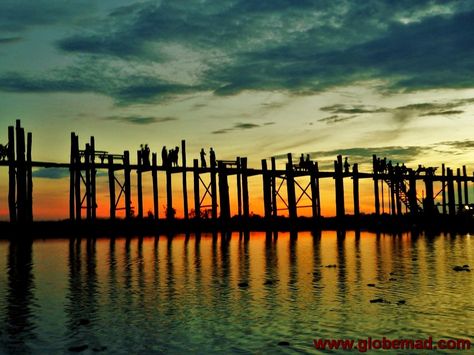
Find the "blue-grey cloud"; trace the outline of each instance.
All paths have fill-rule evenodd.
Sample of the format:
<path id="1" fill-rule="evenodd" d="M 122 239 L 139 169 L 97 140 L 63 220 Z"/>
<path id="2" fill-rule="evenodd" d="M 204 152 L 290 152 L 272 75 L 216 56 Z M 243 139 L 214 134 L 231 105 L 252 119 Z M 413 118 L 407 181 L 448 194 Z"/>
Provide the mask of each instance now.
<path id="1" fill-rule="evenodd" d="M 77 55 L 74 65 L 43 74 L 34 75 L 6 74 L 0 75 L 0 90 L 22 92 L 49 92 L 53 91 L 92 92 L 113 97 L 117 103 L 128 104 L 150 102 L 179 95 L 206 91 L 221 95 L 230 95 L 246 90 L 276 90 L 304 94 L 365 80 L 380 80 L 386 83 L 385 90 L 413 90 L 429 88 L 445 88 L 472 87 L 474 83 L 474 69 L 472 59 L 474 52 L 474 4 L 470 1 L 453 0 L 385 1 L 368 0 L 362 3 L 343 0 L 299 1 L 280 0 L 276 1 L 231 0 L 195 2 L 191 0 L 175 1 L 142 1 L 116 9 L 85 31 L 73 33 L 56 43 L 61 52 Z M 171 77 L 162 71 L 182 65 L 191 71 L 177 70 L 181 74 Z M 349 108 L 344 114 L 370 113 L 370 108 L 358 107 Z M 69 13 L 56 10 L 60 19 L 68 18 Z"/>
<path id="2" fill-rule="evenodd" d="M 112 120 L 139 125 L 147 125 L 157 123 L 161 123 L 173 121 L 175 121 L 178 119 L 175 117 L 161 117 L 141 116 L 109 116 L 104 119 L 108 120 Z"/>
<path id="3" fill-rule="evenodd" d="M 22 37 L 16 36 L 14 37 L 0 37 L 0 45 L 16 43 L 22 41 L 23 39 Z"/>
<path id="4" fill-rule="evenodd" d="M 2 0 L 0 3 L 0 30 L 9 31 L 21 31 L 33 26 L 59 24 L 57 23 L 67 24 L 82 17 L 88 16 L 96 6 L 96 2 L 92 0 L 78 0 L 66 2 L 62 1 L 40 0 L 31 1 L 27 0 Z"/>
<path id="5" fill-rule="evenodd" d="M 37 178 L 54 179 L 60 179 L 65 178 L 69 176 L 69 170 L 64 168 L 41 168 L 32 172 L 32 176 Z"/>
<path id="6" fill-rule="evenodd" d="M 247 123 L 239 122 L 241 123 L 237 123 L 231 128 L 220 129 L 212 132 L 210 133 L 214 134 L 222 134 L 237 130 L 247 130 L 262 127 L 258 124 L 251 123 Z M 273 124 L 272 122 L 268 122 L 263 125 L 266 125 Z"/>

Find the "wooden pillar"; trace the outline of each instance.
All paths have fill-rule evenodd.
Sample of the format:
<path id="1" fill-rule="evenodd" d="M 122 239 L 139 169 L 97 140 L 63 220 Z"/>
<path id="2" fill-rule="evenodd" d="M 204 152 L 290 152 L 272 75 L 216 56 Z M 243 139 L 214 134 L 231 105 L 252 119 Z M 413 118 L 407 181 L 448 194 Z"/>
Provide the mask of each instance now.
<path id="1" fill-rule="evenodd" d="M 411 215 L 415 216 L 418 212 L 418 207 L 416 187 L 416 180 L 415 171 L 411 170 L 410 169 L 409 176 L 409 186 L 408 197 Z"/>
<path id="2" fill-rule="evenodd" d="M 275 157 L 271 157 L 271 189 L 272 213 L 273 217 L 277 217 L 277 197 L 276 176 L 276 161 Z"/>
<path id="3" fill-rule="evenodd" d="M 463 168 L 464 186 L 464 204 L 467 205 L 469 204 L 468 183 L 468 179 L 466 167 L 464 164 Z"/>
<path id="4" fill-rule="evenodd" d="M 157 163 L 157 153 L 152 153 L 152 174 L 153 196 L 153 203 L 154 215 L 154 219 L 157 220 L 159 219 L 159 214 L 158 193 L 158 184 Z"/>
<path id="5" fill-rule="evenodd" d="M 210 172 L 211 192 L 211 211 L 212 219 L 216 219 L 218 218 L 217 209 L 217 204 L 218 206 L 217 199 L 217 189 L 216 172 L 216 168 L 215 164 L 212 166 L 210 166 Z"/>
<path id="6" fill-rule="evenodd" d="M 336 214 L 338 218 L 343 218 L 345 214 L 344 197 L 343 173 L 342 156 L 338 155 L 336 161 L 334 161 L 335 173 L 335 177 L 334 175 L 335 180 L 336 200 Z"/>
<path id="7" fill-rule="evenodd" d="M 226 167 L 220 160 L 218 163 L 219 186 L 220 208 L 220 218 L 225 221 L 228 221 L 230 218 L 230 207 L 229 192 Z"/>
<path id="8" fill-rule="evenodd" d="M 462 188 L 461 173 L 461 169 L 459 168 L 457 168 L 457 183 L 458 201 L 458 211 L 461 211 L 463 206 L 463 198 Z"/>
<path id="9" fill-rule="evenodd" d="M 287 158 L 288 156 L 288 161 L 286 165 L 287 191 L 288 204 L 289 214 L 289 218 L 293 220 L 297 220 L 297 215 L 296 196 L 294 178 L 294 174 L 292 158 L 292 154 L 288 152 Z"/>
<path id="10" fill-rule="evenodd" d="M 76 134 L 75 139 L 75 146 L 74 144 L 75 150 L 74 155 L 75 155 L 74 159 L 75 163 L 74 162 L 75 174 L 75 202 L 76 216 L 76 220 L 81 220 L 82 216 L 82 205 L 81 184 L 82 180 L 81 171 L 81 159 L 79 149 L 79 138 Z"/>
<path id="11" fill-rule="evenodd" d="M 95 165 L 95 138 L 91 135 L 90 142 L 90 163 L 91 185 L 91 216 L 92 220 L 95 220 L 96 218 L 97 201 L 96 194 L 96 173 L 97 173 Z"/>
<path id="12" fill-rule="evenodd" d="M 396 202 L 396 207 L 397 215 L 401 215 L 403 214 L 402 207 L 402 203 L 400 195 L 400 190 L 403 183 L 403 187 L 404 185 L 404 178 L 398 169 L 395 173 L 395 180 L 396 186 L 395 184 Z"/>
<path id="13" fill-rule="evenodd" d="M 86 142 L 85 151 L 85 171 L 86 179 L 85 177 L 86 185 L 86 219 L 89 220 L 91 219 L 91 180 L 90 159 L 90 144 Z"/>
<path id="14" fill-rule="evenodd" d="M 425 215 L 429 215 L 429 216 L 433 215 L 434 209 L 435 208 L 434 203 L 433 182 L 433 177 L 429 175 L 425 177 L 425 185 L 426 193 L 424 206 L 425 208 Z"/>
<path id="15" fill-rule="evenodd" d="M 250 218 L 249 217 L 249 203 L 248 184 L 248 180 L 247 163 L 247 159 L 248 158 L 244 157 L 242 158 L 241 159 L 241 169 L 242 189 L 243 211 L 243 217 L 246 219 Z"/>
<path id="16" fill-rule="evenodd" d="M 379 180 L 378 175 L 378 168 L 377 159 L 376 155 L 373 155 L 373 170 L 374 190 L 374 195 L 375 213 L 378 217 L 380 214 L 380 205 L 378 184 Z"/>
<path id="17" fill-rule="evenodd" d="M 138 150 L 137 153 L 137 192 L 138 214 L 138 218 L 143 218 L 143 200 L 142 181 L 142 173 L 143 167 L 142 162 L 143 164 L 142 157 L 142 151 Z"/>
<path id="18" fill-rule="evenodd" d="M 166 165 L 166 191 L 167 199 L 166 218 L 169 220 L 174 218 L 174 214 L 172 198 L 172 175 L 171 168 L 172 170 L 172 165 L 171 163 Z"/>
<path id="19" fill-rule="evenodd" d="M 454 182 L 453 173 L 452 169 L 448 168 L 447 169 L 447 177 L 448 197 L 448 207 L 449 215 L 452 216 L 456 215 L 455 201 Z"/>
<path id="20" fill-rule="evenodd" d="M 199 169 L 199 163 L 198 159 L 194 159 L 193 162 L 193 170 L 194 192 L 194 201 L 195 219 L 200 219 L 200 190 Z"/>
<path id="21" fill-rule="evenodd" d="M 238 216 L 241 217 L 242 215 L 242 195 L 241 176 L 241 161 L 240 157 L 238 157 L 236 158 L 237 166 L 237 174 L 236 178 L 237 182 L 237 198 L 238 212 Z"/>
<path id="22" fill-rule="evenodd" d="M 71 131 L 71 135 L 70 158 L 70 162 L 69 169 L 70 175 L 69 198 L 69 219 L 74 221 L 75 217 L 75 202 L 74 198 L 75 198 L 74 194 L 75 182 L 75 133 Z"/>
<path id="23" fill-rule="evenodd" d="M 446 170 L 444 162 L 442 165 L 442 207 L 442 214 L 445 215 L 447 214 L 446 192 Z"/>
<path id="24" fill-rule="evenodd" d="M 355 217 L 359 217 L 360 212 L 359 207 L 359 180 L 358 165 L 356 162 L 353 166 L 353 190 L 354 210 L 354 215 Z"/>
<path id="25" fill-rule="evenodd" d="M 24 130 L 20 124 L 20 120 L 16 120 L 16 159 L 17 167 L 16 171 L 17 193 L 16 199 L 17 211 L 17 217 L 18 221 L 26 221 L 27 217 L 26 209 L 26 198 L 27 194 L 26 179 L 25 154 L 25 139 Z"/>
<path id="26" fill-rule="evenodd" d="M 317 210 L 317 216 L 320 217 L 321 217 L 321 207 L 320 188 L 319 173 L 319 169 L 318 162 L 314 162 L 314 168 L 316 179 L 315 178 L 316 186 L 316 190 Z"/>
<path id="27" fill-rule="evenodd" d="M 109 193 L 110 199 L 109 197 L 110 209 L 110 219 L 115 219 L 116 217 L 116 207 L 115 186 L 115 179 L 113 163 L 113 155 L 109 154 L 108 157 L 108 171 L 109 189 Z"/>
<path id="28" fill-rule="evenodd" d="M 16 173 L 15 150 L 15 134 L 13 126 L 8 126 L 8 150 L 7 155 L 8 153 L 9 173 L 9 187 L 8 200 L 10 217 L 10 221 L 14 223 L 17 219 L 16 202 Z"/>
<path id="29" fill-rule="evenodd" d="M 270 177 L 268 171 L 267 163 L 266 159 L 262 159 L 261 163 L 262 165 L 262 171 L 263 187 L 264 209 L 264 214 L 266 219 L 270 218 L 272 213 L 271 192 L 271 182 Z"/>
<path id="30" fill-rule="evenodd" d="M 124 151 L 123 163 L 124 167 L 124 186 L 125 208 L 125 214 L 127 219 L 128 219 L 132 217 L 131 206 L 131 181 L 130 177 L 131 173 L 130 164 L 130 158 L 129 151 Z"/>
<path id="31" fill-rule="evenodd" d="M 27 163 L 26 167 L 27 187 L 27 195 L 26 199 L 27 203 L 27 220 L 31 222 L 33 219 L 33 191 L 32 168 L 32 133 L 28 131 L 27 136 L 27 146 L 26 159 Z"/>
<path id="32" fill-rule="evenodd" d="M 394 216 L 396 215 L 396 181 L 395 176 L 393 168 L 391 172 L 389 171 L 390 176 L 389 178 L 391 183 L 390 190 L 391 214 Z"/>
<path id="33" fill-rule="evenodd" d="M 183 174 L 182 178 L 183 184 L 183 205 L 184 219 L 187 220 L 189 219 L 188 204 L 188 200 L 187 181 L 186 160 L 186 145 L 185 140 L 181 141 L 182 163 Z"/>

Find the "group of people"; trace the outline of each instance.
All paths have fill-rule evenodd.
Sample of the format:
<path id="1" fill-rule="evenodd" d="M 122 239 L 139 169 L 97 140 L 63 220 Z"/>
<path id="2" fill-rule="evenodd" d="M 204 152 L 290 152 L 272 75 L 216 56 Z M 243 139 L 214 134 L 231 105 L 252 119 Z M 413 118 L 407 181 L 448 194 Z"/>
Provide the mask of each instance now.
<path id="1" fill-rule="evenodd" d="M 307 154 L 305 159 L 303 152 L 300 157 L 298 167 L 302 169 L 310 169 L 313 164 L 313 163 L 310 158 L 310 156 L 311 155 Z"/>
<path id="2" fill-rule="evenodd" d="M 163 146 L 161 154 L 162 156 L 162 165 L 166 167 L 173 166 L 177 167 L 178 165 L 178 159 L 179 147 L 177 146 L 173 149 L 171 149 L 168 153 L 166 146 Z"/>
<path id="3" fill-rule="evenodd" d="M 178 158 L 179 148 L 177 145 L 175 148 L 168 151 L 166 147 L 167 146 L 163 146 L 161 154 L 162 156 L 162 163 L 164 167 L 168 167 L 172 166 L 176 167 L 180 165 L 178 165 Z M 209 153 L 209 157 L 210 167 L 216 167 L 217 165 L 215 152 L 211 146 Z M 206 168 L 207 166 L 206 157 L 206 153 L 203 147 L 200 152 L 201 167 Z M 145 162 L 145 157 L 149 160 L 149 149 L 147 144 L 144 148 L 142 145 L 142 157 Z"/>
<path id="4" fill-rule="evenodd" d="M 375 165 L 375 172 L 378 173 L 384 174 L 386 173 L 391 175 L 394 174 L 398 176 L 409 175 L 413 170 L 412 168 L 407 168 L 402 162 L 401 166 L 398 162 L 394 166 L 391 161 L 384 157 L 383 159 L 377 158 Z M 432 176 L 435 175 L 436 167 L 425 167 L 419 164 L 418 167 L 415 171 L 415 174 L 419 175 L 422 171 L 426 173 L 424 174 Z"/>
<path id="5" fill-rule="evenodd" d="M 150 149 L 148 145 L 148 144 L 143 145 L 143 144 L 140 145 L 141 151 L 142 164 L 145 166 L 150 166 Z M 102 157 L 101 158 L 102 160 Z"/>
<path id="6" fill-rule="evenodd" d="M 209 153 L 210 168 L 211 167 L 216 167 L 217 164 L 216 159 L 215 152 L 211 146 Z M 204 148 L 202 148 L 200 152 L 201 167 L 205 168 L 207 167 L 206 158 L 206 154 L 204 150 Z"/>

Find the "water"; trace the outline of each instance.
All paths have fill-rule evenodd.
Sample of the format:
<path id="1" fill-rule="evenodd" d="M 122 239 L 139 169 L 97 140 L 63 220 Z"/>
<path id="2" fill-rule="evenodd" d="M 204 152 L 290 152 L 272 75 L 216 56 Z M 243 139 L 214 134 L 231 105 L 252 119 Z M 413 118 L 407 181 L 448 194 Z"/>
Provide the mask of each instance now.
<path id="1" fill-rule="evenodd" d="M 271 237 L 258 231 L 247 238 L 238 234 L 189 236 L 103 239 L 70 241 L 66 239 L 36 240 L 30 245 L 0 241 L 0 353 L 62 354 L 72 347 L 86 348 L 82 353 L 203 353 L 316 353 L 311 340 L 318 338 L 419 338 L 474 338 L 474 272 L 454 272 L 452 266 L 468 264 L 474 269 L 474 238 L 468 235 L 387 235 L 324 232 L 319 237 L 305 231 L 292 236 L 285 232 Z M 382 298 L 392 303 L 369 303 L 374 298 Z M 290 341 L 290 347 L 278 346 L 279 341 Z M 406 300 L 406 305 L 396 305 L 399 300 Z M 238 285 L 247 281 L 248 287 Z"/>

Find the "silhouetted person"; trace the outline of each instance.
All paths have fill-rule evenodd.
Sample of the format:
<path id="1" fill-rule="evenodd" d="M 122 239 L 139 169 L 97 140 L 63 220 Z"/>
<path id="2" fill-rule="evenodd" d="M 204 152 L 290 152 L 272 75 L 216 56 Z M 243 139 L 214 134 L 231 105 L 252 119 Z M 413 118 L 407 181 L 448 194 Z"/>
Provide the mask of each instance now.
<path id="1" fill-rule="evenodd" d="M 205 168 L 207 167 L 206 160 L 205 158 L 206 154 L 203 148 L 202 148 L 200 152 L 201 166 L 201 167 Z"/>
<path id="2" fill-rule="evenodd" d="M 174 150 L 173 162 L 174 166 L 180 166 L 178 165 L 179 155 L 179 148 L 177 145 Z"/>
<path id="3" fill-rule="evenodd" d="M 308 170 L 312 165 L 312 163 L 310 159 L 310 155 L 308 153 L 306 156 L 305 165 Z"/>
<path id="4" fill-rule="evenodd" d="M 171 149 L 168 154 L 167 161 L 167 166 L 171 167 L 173 163 L 174 151 L 174 149 Z"/>
<path id="5" fill-rule="evenodd" d="M 210 167 L 216 167 L 216 159 L 215 152 L 211 146 L 209 154 L 210 156 Z"/>
<path id="6" fill-rule="evenodd" d="M 168 160 L 168 153 L 166 147 L 167 146 L 163 146 L 161 154 L 162 156 L 162 164 L 165 168 L 167 166 Z"/>
<path id="7" fill-rule="evenodd" d="M 344 171 L 345 173 L 349 173 L 350 165 L 348 162 L 348 157 L 345 157 L 344 166 Z"/>
<path id="8" fill-rule="evenodd" d="M 7 143 L 4 147 L 4 145 L 0 144 L 0 160 L 4 161 L 7 157 L 8 152 L 7 147 L 8 149 L 8 145 Z"/>
<path id="9" fill-rule="evenodd" d="M 148 166 L 150 166 L 150 150 L 147 144 L 146 143 L 144 149 L 142 149 L 142 157 L 143 165 Z"/>
<path id="10" fill-rule="evenodd" d="M 299 166 L 300 168 L 304 168 L 305 164 L 304 156 L 303 152 L 300 156 L 299 162 Z"/>

